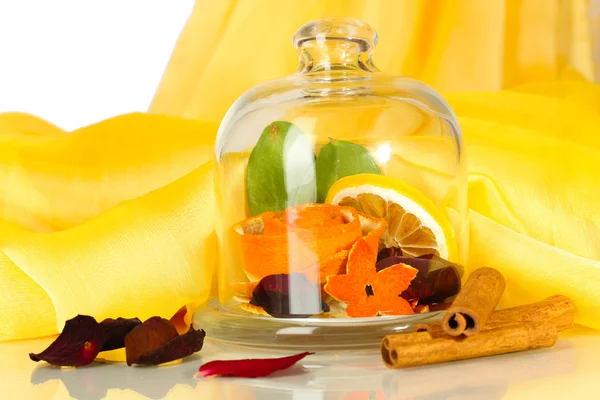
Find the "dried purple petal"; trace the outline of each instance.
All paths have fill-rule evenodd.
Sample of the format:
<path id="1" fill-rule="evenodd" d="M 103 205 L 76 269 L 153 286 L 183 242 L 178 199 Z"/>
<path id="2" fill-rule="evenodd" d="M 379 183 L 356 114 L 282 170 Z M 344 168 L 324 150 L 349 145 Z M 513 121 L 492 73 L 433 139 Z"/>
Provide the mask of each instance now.
<path id="1" fill-rule="evenodd" d="M 419 305 L 429 305 L 439 303 L 455 295 L 460 291 L 461 283 L 459 271 L 462 267 L 434 255 L 427 255 L 416 258 L 396 256 L 384 259 L 377 263 L 376 267 L 378 271 L 400 263 L 403 263 L 419 270 L 417 275 L 411 283 L 408 289 L 401 293 L 401 296 L 408 301 L 418 300 Z"/>
<path id="2" fill-rule="evenodd" d="M 269 275 L 261 280 L 253 291 L 252 298 L 250 304 L 261 307 L 270 315 L 277 318 L 305 318 L 325 311 L 329 311 L 329 306 L 323 301 L 322 301 L 319 288 L 307 278 L 304 274 L 298 273 L 286 274 Z"/>
<path id="3" fill-rule="evenodd" d="M 400 256 L 393 256 L 384 259 L 380 261 L 376 264 L 376 268 L 378 272 L 382 270 L 397 264 L 402 263 L 409 265 L 414 268 L 418 269 L 422 273 L 428 273 L 431 268 L 431 261 L 426 259 L 420 258 L 416 258 Z"/>
<path id="4" fill-rule="evenodd" d="M 158 364 L 175 360 L 188 356 L 198 351 L 202 348 L 205 335 L 204 331 L 192 329 L 180 336 L 172 323 L 168 320 L 158 317 L 153 317 L 142 323 L 138 318 L 128 319 L 123 318 L 113 319 L 107 319 L 99 323 L 91 316 L 80 315 L 66 322 L 64 329 L 57 339 L 45 350 L 39 354 L 30 354 L 30 358 L 34 361 L 44 360 L 51 364 L 59 366 L 83 366 L 92 362 L 100 352 L 125 347 L 128 366 L 134 363 L 145 364 Z"/>
<path id="5" fill-rule="evenodd" d="M 379 262 L 390 257 L 403 256 L 403 253 L 401 249 L 397 247 L 392 247 L 388 248 L 383 248 L 383 249 L 379 251 L 377 258 L 377 262 Z"/>
<path id="6" fill-rule="evenodd" d="M 461 281 L 458 272 L 455 267 L 451 266 L 432 271 L 427 275 L 417 276 L 406 291 L 401 294 L 402 298 L 418 299 L 420 305 L 426 305 L 439 303 L 455 295 L 460 291 Z"/>
<path id="7" fill-rule="evenodd" d="M 125 338 L 131 330 L 142 323 L 138 318 L 132 318 L 130 319 L 122 318 L 115 319 L 106 319 L 99 323 L 104 333 L 104 343 L 100 351 L 107 351 L 125 347 Z"/>
<path id="8" fill-rule="evenodd" d="M 171 340 L 162 346 L 155 349 L 146 355 L 142 355 L 137 362 L 137 364 L 148 365 L 156 365 L 184 358 L 189 356 L 201 350 L 203 346 L 205 335 L 204 331 L 191 328 L 186 333 Z"/>
<path id="9" fill-rule="evenodd" d="M 310 352 L 305 352 L 291 356 L 279 358 L 253 359 L 233 360 L 218 360 L 207 363 L 203 365 L 199 368 L 199 374 L 205 377 L 212 376 L 231 376 L 247 378 L 265 377 L 276 371 L 289 368 L 308 355 L 315 354 Z"/>
<path id="10" fill-rule="evenodd" d="M 84 366 L 90 364 L 97 356 L 104 342 L 104 335 L 102 327 L 93 317 L 84 315 L 79 315 L 74 318 L 67 321 L 62 332 L 50 346 L 42 352 L 38 354 L 29 353 L 30 359 L 36 362 L 43 360 L 50 364 L 58 366 Z"/>
<path id="11" fill-rule="evenodd" d="M 137 364 L 141 357 L 149 354 L 156 349 L 166 344 L 173 339 L 179 336 L 175 327 L 170 321 L 160 317 L 153 317 L 132 329 L 130 333 L 125 338 L 125 344 L 127 365 Z"/>

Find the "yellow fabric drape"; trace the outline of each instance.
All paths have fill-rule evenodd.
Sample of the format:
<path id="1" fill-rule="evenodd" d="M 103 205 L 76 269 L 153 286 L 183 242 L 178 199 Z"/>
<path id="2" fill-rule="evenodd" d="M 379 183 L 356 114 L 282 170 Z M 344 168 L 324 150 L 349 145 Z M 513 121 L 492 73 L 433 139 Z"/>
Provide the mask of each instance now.
<path id="1" fill-rule="evenodd" d="M 562 83 L 547 85 L 533 85 L 516 91 L 493 93 L 449 95 L 448 99 L 458 114 L 464 134 L 468 163 L 471 236 L 468 270 L 484 265 L 496 268 L 507 277 L 507 287 L 500 305 L 505 306 L 521 304 L 550 296 L 554 293 L 565 293 L 577 303 L 576 322 L 600 329 L 600 314 L 596 311 L 600 303 L 600 224 L 599 203 L 600 139 L 597 132 L 600 125 L 600 86 L 586 83 Z"/>
<path id="2" fill-rule="evenodd" d="M 0 310 L 0 341 L 56 334 L 65 320 L 80 312 L 98 317 L 171 316 L 182 306 L 204 303 L 214 289 L 215 248 L 211 153 L 218 123 L 233 100 L 248 88 L 260 82 L 292 72 L 297 62 L 289 40 L 297 26 L 323 15 L 348 15 L 367 21 L 377 29 L 381 38 L 374 60 L 383 71 L 414 76 L 445 92 L 462 125 L 468 162 L 471 236 L 469 269 L 485 264 L 497 268 L 506 276 L 508 283 L 502 306 L 516 305 L 560 292 L 573 298 L 577 306 L 577 322 L 600 330 L 600 187 L 596 172 L 600 170 L 600 87 L 592 83 L 594 71 L 592 35 L 598 19 L 591 18 L 593 3 L 584 0 L 444 1 L 328 1 L 225 0 L 216 2 L 199 1 L 182 34 L 149 113 L 123 115 L 68 133 L 30 114 L 0 114 Z M 506 90 L 497 89 L 538 81 Z"/>
<path id="3" fill-rule="evenodd" d="M 214 226 L 214 198 L 212 192 L 212 145 L 216 128 L 214 124 L 161 116 L 136 114 L 120 116 L 67 134 L 37 118 L 21 114 L 2 114 L 0 120 L 0 192 L 0 313 L 6 320 L 0 327 L 0 340 L 55 334 L 66 320 L 79 313 L 105 318 L 117 315 L 147 317 L 159 315 L 169 318 L 183 305 L 193 305 L 208 298 L 216 262 Z"/>
<path id="4" fill-rule="evenodd" d="M 600 57 L 600 36 L 595 38 L 591 33 L 599 34 L 600 5 L 594 0 L 305 0 L 222 0 L 218 2 L 196 0 L 196 5 L 179 40 L 151 107 L 152 112 L 210 120 L 220 118 L 235 99 L 244 91 L 263 81 L 293 73 L 298 63 L 290 40 L 297 28 L 308 21 L 325 16 L 350 16 L 367 22 L 379 32 L 379 43 L 374 53 L 374 62 L 382 71 L 409 76 L 422 80 L 442 92 L 469 91 L 493 91 L 534 81 L 551 81 L 559 79 L 594 80 Z M 223 77 L 227 77 L 227 85 L 222 84 Z"/>

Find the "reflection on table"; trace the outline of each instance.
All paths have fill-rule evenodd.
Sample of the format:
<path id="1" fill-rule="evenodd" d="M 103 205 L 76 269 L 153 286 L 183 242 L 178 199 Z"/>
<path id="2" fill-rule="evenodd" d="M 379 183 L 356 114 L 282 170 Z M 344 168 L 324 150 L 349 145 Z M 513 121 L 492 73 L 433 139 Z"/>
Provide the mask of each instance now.
<path id="1" fill-rule="evenodd" d="M 42 364 L 36 366 L 31 375 L 31 383 L 37 385 L 56 380 L 62 381 L 71 397 L 80 400 L 95 400 L 117 398 L 122 391 L 132 391 L 151 399 L 167 399 L 192 398 L 234 400 L 254 399 L 333 400 L 469 399 L 492 400 L 504 398 L 510 384 L 568 374 L 575 368 L 575 354 L 570 340 L 560 340 L 555 348 L 515 354 L 401 370 L 390 370 L 384 367 L 378 354 L 357 353 L 344 355 L 325 354 L 308 357 L 304 363 L 266 378 L 249 379 L 221 378 L 208 379 L 195 377 L 198 367 L 204 362 L 223 356 L 222 350 L 217 352 L 209 346 L 198 356 L 194 356 L 174 365 L 155 367 L 128 367 L 121 363 L 111 365 L 96 363 L 84 368 L 74 369 L 61 369 Z M 243 355 L 232 353 L 225 358 L 239 358 Z"/>

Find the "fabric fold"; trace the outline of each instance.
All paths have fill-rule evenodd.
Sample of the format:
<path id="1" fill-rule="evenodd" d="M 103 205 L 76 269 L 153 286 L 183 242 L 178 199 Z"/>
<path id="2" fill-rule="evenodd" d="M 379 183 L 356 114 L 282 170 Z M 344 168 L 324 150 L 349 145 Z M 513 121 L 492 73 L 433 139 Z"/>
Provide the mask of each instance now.
<path id="1" fill-rule="evenodd" d="M 476 212 L 471 212 L 470 222 L 471 226 L 471 237 L 469 263 L 471 271 L 477 267 L 483 265 L 497 269 L 504 275 L 507 283 L 500 305 L 503 308 L 535 302 L 559 293 L 569 297 L 576 305 L 575 322 L 596 329 L 600 329 L 600 319 L 597 311 L 600 306 L 600 298 L 597 294 L 600 287 L 600 261 L 576 256 L 568 252 L 517 233 Z"/>
<path id="2" fill-rule="evenodd" d="M 442 92 L 495 91 L 528 83 L 564 80 L 593 81 L 598 78 L 597 44 L 598 18 L 595 3 L 584 0 L 497 0 L 490 2 L 475 0 L 344 0 L 268 0 L 207 2 L 196 0 L 195 7 L 175 49 L 167 70 L 157 90 L 150 108 L 150 112 L 218 121 L 235 99 L 256 84 L 293 73 L 298 65 L 291 40 L 295 30 L 306 22 L 327 16 L 356 18 L 370 24 L 379 33 L 379 43 L 374 54 L 374 60 L 379 69 L 388 73 L 404 75 L 421 80 Z M 223 76 L 228 80 L 228 85 L 222 85 Z"/>
<path id="3" fill-rule="evenodd" d="M 214 249 L 212 179 L 209 167 L 216 124 L 141 113 L 118 116 L 68 133 L 37 117 L 19 113 L 0 114 L 0 278 L 0 314 L 7 318 L 0 328 L 0 340 L 20 339 L 55 334 L 72 312 L 116 317 L 114 312 L 127 311 L 133 316 L 149 315 L 152 309 L 169 319 L 180 307 L 204 302 L 211 289 L 215 253 Z M 126 297 L 133 296 L 127 309 L 113 308 L 122 291 Z M 162 294 L 163 306 L 152 306 L 156 290 Z M 162 282 L 170 282 L 171 289 L 161 292 L 161 284 L 152 276 L 161 276 Z M 199 214 L 203 217 L 200 225 L 191 230 L 187 227 Z M 135 248 L 153 250 L 144 259 Z M 112 276 L 114 271 L 124 272 L 116 282 Z M 166 263 L 168 259 L 179 260 L 175 268 Z M 147 260 L 156 249 L 162 249 L 160 254 Z M 162 218 L 170 219 L 170 225 L 157 222 Z M 117 286 L 127 282 L 132 286 L 128 289 Z M 172 270 L 171 281 L 163 275 Z M 94 304 L 101 297 L 104 304 Z"/>
<path id="4" fill-rule="evenodd" d="M 216 264 L 216 238 L 214 234 L 214 197 L 212 193 L 212 162 L 206 164 L 177 181 L 137 199 L 125 202 L 73 228 L 49 234 L 31 233 L 16 228 L 7 232 L 0 247 L 4 255 L 44 289 L 52 301 L 56 314 L 56 326 L 59 331 L 67 320 L 78 314 L 92 315 L 98 319 L 124 317 L 128 318 L 137 317 L 143 320 L 156 315 L 170 318 L 184 305 L 202 303 L 208 299 Z M 29 326 L 37 324 L 33 318 Z"/>
<path id="5" fill-rule="evenodd" d="M 37 135 L 21 134 L 18 127 L 0 135 L 0 140 L 10 134 L 13 138 L 0 147 L 0 217 L 34 231 L 49 232 L 70 228 L 116 205 L 121 201 L 135 198 L 161 187 L 187 174 L 207 161 L 212 157 L 212 146 L 217 125 L 209 123 L 156 115 L 144 115 L 140 113 L 119 116 L 77 130 L 68 134 Z"/>

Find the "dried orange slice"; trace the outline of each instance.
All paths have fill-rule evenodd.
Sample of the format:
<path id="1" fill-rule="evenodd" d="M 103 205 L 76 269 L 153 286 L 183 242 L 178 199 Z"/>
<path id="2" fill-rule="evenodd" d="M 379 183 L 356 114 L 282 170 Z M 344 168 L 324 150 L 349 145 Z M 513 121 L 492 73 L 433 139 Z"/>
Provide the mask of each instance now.
<path id="1" fill-rule="evenodd" d="M 418 256 L 428 254 L 433 254 L 454 262 L 457 254 L 455 235 L 448 219 L 425 195 L 415 188 L 395 178 L 373 174 L 359 174 L 340 179 L 331 188 L 326 199 L 326 203 L 343 206 L 351 206 L 359 211 L 377 218 L 384 218 L 387 223 L 387 228 L 380 240 L 380 248 L 400 247 L 403 253 L 409 256 Z"/>

